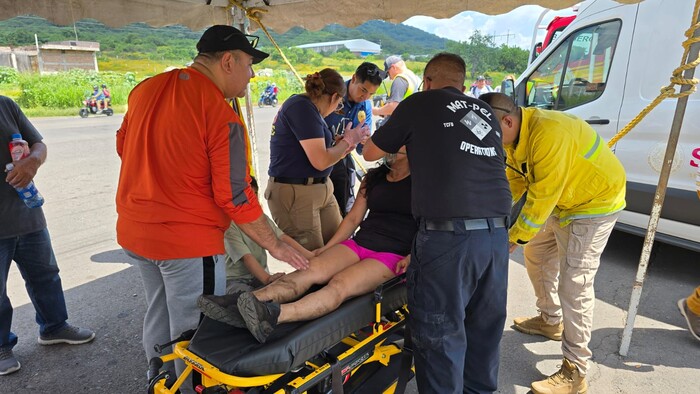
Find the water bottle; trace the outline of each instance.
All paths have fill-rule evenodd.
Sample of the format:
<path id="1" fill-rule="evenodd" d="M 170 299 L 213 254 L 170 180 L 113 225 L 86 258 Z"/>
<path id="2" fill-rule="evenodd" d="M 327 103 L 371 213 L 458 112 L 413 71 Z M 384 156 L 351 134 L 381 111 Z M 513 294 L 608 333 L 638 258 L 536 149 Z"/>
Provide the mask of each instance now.
<path id="1" fill-rule="evenodd" d="M 23 201 L 29 208 L 37 208 L 42 206 L 44 202 L 44 199 L 37 189 L 33 181 L 29 181 L 31 182 L 23 188 L 15 188 L 19 196 Z M 14 165 L 11 163 L 6 163 L 6 172 L 10 172 L 14 169 Z"/>
<path id="2" fill-rule="evenodd" d="M 17 133 L 12 135 L 11 140 L 9 144 L 9 148 L 12 158 L 12 162 L 20 160 L 28 156 L 30 152 L 29 147 L 27 141 L 23 140 L 21 134 Z"/>

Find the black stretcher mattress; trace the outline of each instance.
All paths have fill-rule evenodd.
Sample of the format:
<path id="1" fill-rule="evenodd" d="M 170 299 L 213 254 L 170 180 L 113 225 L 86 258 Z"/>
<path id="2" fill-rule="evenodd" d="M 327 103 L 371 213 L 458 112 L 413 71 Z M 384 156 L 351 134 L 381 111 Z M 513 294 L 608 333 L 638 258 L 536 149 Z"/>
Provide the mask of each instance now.
<path id="1" fill-rule="evenodd" d="M 302 366 L 308 360 L 337 343 L 352 333 L 374 322 L 375 316 L 374 293 L 349 300 L 332 313 L 312 321 L 280 324 L 271 334 L 265 344 L 260 344 L 247 329 L 235 327 L 207 318 L 202 321 L 188 347 L 189 350 L 226 374 L 245 377 L 284 373 Z M 407 303 L 405 283 L 384 290 L 382 305 L 382 315 L 398 309 Z"/>

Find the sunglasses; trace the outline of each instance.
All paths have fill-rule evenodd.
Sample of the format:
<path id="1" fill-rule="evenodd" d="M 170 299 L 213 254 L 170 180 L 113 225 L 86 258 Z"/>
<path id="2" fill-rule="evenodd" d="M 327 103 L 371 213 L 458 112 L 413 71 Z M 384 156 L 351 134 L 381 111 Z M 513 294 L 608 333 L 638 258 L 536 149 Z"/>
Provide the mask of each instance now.
<path id="1" fill-rule="evenodd" d="M 382 74 L 381 70 L 377 67 L 375 68 L 368 68 L 364 71 L 366 71 L 366 75 L 370 77 L 379 76 L 377 75 L 381 76 Z"/>
<path id="2" fill-rule="evenodd" d="M 259 37 L 257 36 L 250 35 L 239 33 L 233 33 L 223 38 L 224 42 L 232 38 L 233 36 L 242 35 L 246 38 L 251 46 L 251 47 L 256 48 L 257 45 L 259 41 Z"/>

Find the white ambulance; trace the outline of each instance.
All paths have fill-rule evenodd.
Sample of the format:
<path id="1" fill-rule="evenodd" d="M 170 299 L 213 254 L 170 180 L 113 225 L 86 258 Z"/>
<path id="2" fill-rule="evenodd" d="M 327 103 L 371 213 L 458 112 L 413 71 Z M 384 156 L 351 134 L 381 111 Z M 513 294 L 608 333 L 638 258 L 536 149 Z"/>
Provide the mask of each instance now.
<path id="1" fill-rule="evenodd" d="M 638 4 L 624 5 L 612 0 L 590 0 L 580 4 L 577 18 L 533 62 L 516 82 L 514 96 L 519 105 L 567 111 L 588 121 L 608 141 L 659 94 L 660 88 L 669 84 L 670 73 L 680 65 L 684 32 L 691 24 L 694 0 L 645 0 Z M 645 234 L 676 105 L 676 99 L 668 99 L 663 102 L 613 148 L 627 171 L 627 207 L 620 217 L 618 228 L 623 231 Z M 690 95 L 656 239 L 700 252 L 700 202 L 695 190 L 695 174 L 700 163 L 700 93 Z M 503 91 L 513 93 L 512 87 L 504 85 Z"/>

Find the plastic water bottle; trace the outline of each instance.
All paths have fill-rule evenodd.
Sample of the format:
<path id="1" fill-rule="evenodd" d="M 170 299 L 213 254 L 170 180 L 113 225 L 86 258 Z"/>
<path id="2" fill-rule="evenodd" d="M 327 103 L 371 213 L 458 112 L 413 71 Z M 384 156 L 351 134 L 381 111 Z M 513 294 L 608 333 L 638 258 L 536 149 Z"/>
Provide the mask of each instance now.
<path id="1" fill-rule="evenodd" d="M 10 154 L 11 154 L 13 162 L 20 160 L 28 156 L 30 153 L 29 147 L 27 141 L 23 140 L 21 134 L 17 133 L 12 135 L 9 145 Z"/>
<path id="2" fill-rule="evenodd" d="M 40 194 L 33 181 L 31 181 L 28 185 L 23 188 L 15 188 L 19 196 L 23 201 L 29 208 L 36 208 L 41 207 L 44 203 L 44 197 Z M 10 172 L 14 169 L 14 165 L 11 163 L 6 163 L 6 172 Z"/>

